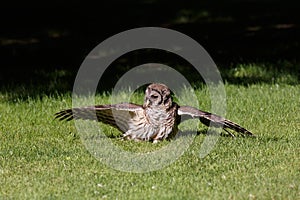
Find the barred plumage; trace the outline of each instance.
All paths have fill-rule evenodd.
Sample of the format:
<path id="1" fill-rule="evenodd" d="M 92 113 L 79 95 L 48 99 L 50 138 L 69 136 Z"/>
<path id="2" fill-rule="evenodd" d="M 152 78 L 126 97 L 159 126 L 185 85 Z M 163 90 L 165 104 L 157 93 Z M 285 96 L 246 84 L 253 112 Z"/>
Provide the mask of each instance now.
<path id="1" fill-rule="evenodd" d="M 243 135 L 254 136 L 251 132 L 237 124 L 217 115 L 203 111 L 197 109 L 189 106 L 179 106 L 172 101 L 170 89 L 165 85 L 156 83 L 148 86 L 145 92 L 144 105 L 140 105 L 129 103 L 123 103 L 111 105 L 105 105 L 93 106 L 69 109 L 61 111 L 55 114 L 58 119 L 63 120 L 82 119 L 97 120 L 110 125 L 116 128 L 122 132 L 124 138 L 139 141 L 151 141 L 155 142 L 175 136 L 178 130 L 178 124 L 182 121 L 192 118 L 199 118 L 202 123 L 208 126 L 211 125 L 217 127 L 221 127 L 232 136 L 235 135 L 226 129 L 230 129 Z"/>

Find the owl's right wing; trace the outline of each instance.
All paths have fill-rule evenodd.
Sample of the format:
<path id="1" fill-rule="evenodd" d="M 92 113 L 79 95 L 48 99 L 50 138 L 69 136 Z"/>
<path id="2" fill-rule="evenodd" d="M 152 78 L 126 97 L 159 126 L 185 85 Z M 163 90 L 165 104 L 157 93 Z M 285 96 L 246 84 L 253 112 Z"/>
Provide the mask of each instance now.
<path id="1" fill-rule="evenodd" d="M 69 121 L 73 119 L 96 120 L 112 126 L 118 129 L 122 132 L 126 132 L 129 128 L 132 123 L 133 118 L 140 113 L 143 113 L 143 107 L 139 105 L 130 103 L 119 103 L 121 104 L 106 105 L 102 105 L 83 107 L 68 109 L 60 111 L 55 114 L 55 118 L 60 120 L 64 120 Z"/>
<path id="2" fill-rule="evenodd" d="M 220 127 L 232 136 L 234 136 L 234 134 L 233 134 L 226 129 L 230 129 L 237 132 L 244 136 L 246 135 L 251 136 L 256 136 L 248 130 L 241 126 L 236 123 L 217 115 L 208 112 L 202 111 L 193 107 L 187 106 L 180 106 L 178 109 L 178 115 L 180 115 L 182 119 L 181 121 L 188 120 L 186 119 L 198 118 L 201 122 L 207 126 Z"/>

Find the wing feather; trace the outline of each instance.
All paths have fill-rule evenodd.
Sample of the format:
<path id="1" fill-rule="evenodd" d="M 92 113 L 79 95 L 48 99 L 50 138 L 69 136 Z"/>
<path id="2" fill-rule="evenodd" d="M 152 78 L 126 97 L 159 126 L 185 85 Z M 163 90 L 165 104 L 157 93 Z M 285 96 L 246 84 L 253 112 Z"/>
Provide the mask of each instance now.
<path id="1" fill-rule="evenodd" d="M 83 107 L 69 109 L 63 110 L 55 114 L 55 118 L 60 120 L 64 120 L 69 121 L 73 119 L 96 120 L 112 126 L 118 129 L 122 132 L 126 132 L 128 130 L 133 118 L 137 115 L 137 112 L 143 112 L 143 107 L 139 105 L 130 103 L 122 103 L 120 104 L 106 105 L 102 105 Z"/>
<path id="2" fill-rule="evenodd" d="M 225 129 L 230 129 L 239 133 L 243 135 L 254 136 L 254 134 L 249 131 L 236 123 L 235 123 L 220 116 L 207 112 L 199 110 L 193 107 L 187 106 L 180 106 L 178 110 L 178 115 L 182 116 L 182 121 L 193 118 L 199 118 L 201 122 L 207 126 L 221 127 L 227 132 L 229 132 Z M 229 131 L 230 135 L 234 135 L 230 133 Z"/>

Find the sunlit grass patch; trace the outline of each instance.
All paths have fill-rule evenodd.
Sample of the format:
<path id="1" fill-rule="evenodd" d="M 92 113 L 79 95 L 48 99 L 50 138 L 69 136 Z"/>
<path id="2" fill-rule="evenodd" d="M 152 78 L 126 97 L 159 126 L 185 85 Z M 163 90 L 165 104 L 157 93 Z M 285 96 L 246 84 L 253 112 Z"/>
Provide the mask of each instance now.
<path id="1" fill-rule="evenodd" d="M 157 171 L 145 173 L 135 173 L 121 172 L 98 160 L 88 151 L 73 121 L 65 122 L 54 120 L 54 113 L 60 110 L 72 107 L 72 99 L 70 94 L 41 95 L 37 97 L 18 98 L 7 91 L 0 93 L 0 199 L 42 199 L 46 198 L 65 199 L 202 199 L 298 199 L 300 192 L 299 152 L 300 148 L 299 132 L 300 128 L 299 102 L 300 86 L 277 83 L 273 84 L 253 84 L 246 86 L 225 84 L 226 96 L 226 117 L 242 125 L 256 134 L 256 138 L 241 138 L 219 137 L 217 142 L 212 151 L 205 158 L 200 158 L 200 149 L 206 137 L 203 133 L 192 138 L 192 143 L 182 156 L 170 165 Z M 121 140 L 119 131 L 108 126 L 98 123 L 110 141 L 127 152 L 141 153 L 154 152 L 170 144 L 175 141 L 165 141 L 158 143 L 125 141 Z M 208 90 L 203 87 L 195 88 L 195 93 L 199 102 L 199 108 L 210 111 L 211 102 Z M 110 94 L 96 94 L 95 103 L 100 104 L 110 103 Z M 140 104 L 143 100 L 143 93 L 137 93 L 130 97 L 130 101 Z M 191 124 L 185 123 L 179 126 L 183 132 L 190 129 Z M 208 129 L 199 123 L 198 130 L 204 132 Z"/>

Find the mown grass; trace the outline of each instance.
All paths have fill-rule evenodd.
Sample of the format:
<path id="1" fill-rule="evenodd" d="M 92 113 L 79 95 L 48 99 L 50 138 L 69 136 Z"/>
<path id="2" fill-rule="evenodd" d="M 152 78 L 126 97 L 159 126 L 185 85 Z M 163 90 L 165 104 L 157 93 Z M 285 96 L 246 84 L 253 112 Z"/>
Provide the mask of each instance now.
<path id="1" fill-rule="evenodd" d="M 171 199 L 300 199 L 300 136 L 299 132 L 300 128 L 300 85 L 275 84 L 256 84 L 245 86 L 226 84 L 227 106 L 227 118 L 237 122 L 246 127 L 256 134 L 257 138 L 229 137 L 220 137 L 213 151 L 207 157 L 199 158 L 200 149 L 206 135 L 197 135 L 192 144 L 182 156 L 172 164 L 160 170 L 146 173 L 131 173 L 118 171 L 107 166 L 93 157 L 84 146 L 75 127 L 73 122 L 61 122 L 53 119 L 54 113 L 62 109 L 71 107 L 71 94 L 41 95 L 39 99 L 31 97 L 19 99 L 8 91 L 0 93 L 0 186 L 0 199 Z M 107 126 L 101 125 L 114 143 L 127 151 L 143 152 L 152 151 L 170 143 L 165 141 L 155 146 L 151 143 L 137 143 L 129 141 L 123 141 L 118 138 L 119 132 Z M 210 100 L 208 91 L 203 87 L 195 91 L 199 101 L 199 106 L 205 110 L 209 110 Z M 100 103 L 107 103 L 110 97 L 106 95 L 98 95 L 96 99 Z M 140 103 L 143 98 L 143 94 L 137 94 L 131 100 Z M 204 126 L 200 125 L 198 130 L 207 130 Z M 186 125 L 181 129 L 188 129 Z"/>

